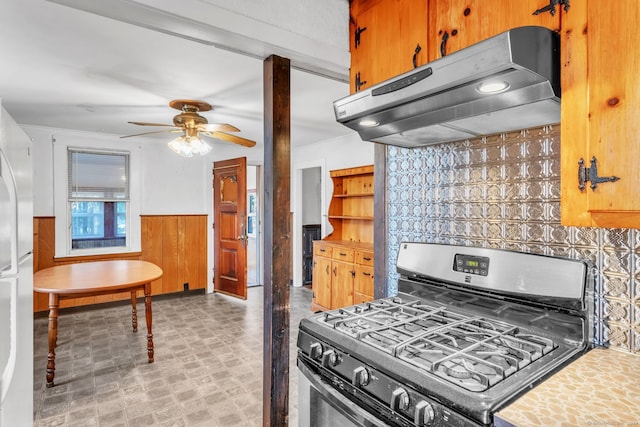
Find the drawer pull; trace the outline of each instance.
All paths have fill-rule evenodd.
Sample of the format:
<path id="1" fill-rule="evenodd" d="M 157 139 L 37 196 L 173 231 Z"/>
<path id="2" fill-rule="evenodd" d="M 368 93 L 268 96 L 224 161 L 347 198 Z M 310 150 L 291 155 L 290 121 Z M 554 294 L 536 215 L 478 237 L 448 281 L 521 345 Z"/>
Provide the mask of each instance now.
<path id="1" fill-rule="evenodd" d="M 370 257 L 363 257 L 363 260 L 367 261 L 371 261 L 373 259 Z"/>
<path id="2" fill-rule="evenodd" d="M 326 252 L 326 249 L 322 248 L 321 249 L 320 247 L 319 252 Z"/>
<path id="3" fill-rule="evenodd" d="M 343 256 L 347 256 L 347 254 L 345 253 L 340 252 L 339 255 L 345 257 Z"/>
<path id="4" fill-rule="evenodd" d="M 363 272 L 363 275 L 366 276 L 371 276 L 371 273 L 365 272 Z"/>

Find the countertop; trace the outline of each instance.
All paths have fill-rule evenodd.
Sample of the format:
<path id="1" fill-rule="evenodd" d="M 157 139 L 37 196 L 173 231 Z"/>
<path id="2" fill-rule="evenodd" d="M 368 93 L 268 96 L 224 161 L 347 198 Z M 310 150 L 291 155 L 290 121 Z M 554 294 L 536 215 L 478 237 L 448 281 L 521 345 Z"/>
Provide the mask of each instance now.
<path id="1" fill-rule="evenodd" d="M 506 408 L 496 413 L 494 418 L 496 427 L 507 426 L 527 427 L 532 426 L 559 427 L 580 426 L 640 426 L 640 355 L 636 355 L 608 349 L 597 348 L 590 351 L 521 397 Z"/>

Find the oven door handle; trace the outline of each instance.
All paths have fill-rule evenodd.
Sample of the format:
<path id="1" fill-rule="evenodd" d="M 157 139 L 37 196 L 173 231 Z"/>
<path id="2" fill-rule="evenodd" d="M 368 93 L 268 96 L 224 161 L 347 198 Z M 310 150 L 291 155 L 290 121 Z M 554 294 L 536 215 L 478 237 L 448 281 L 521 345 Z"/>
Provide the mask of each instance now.
<path id="1" fill-rule="evenodd" d="M 317 374 L 312 371 L 307 365 L 308 362 L 298 357 L 298 368 L 316 390 L 336 409 L 359 426 L 374 427 L 390 427 L 390 425 L 382 421 L 350 400 L 338 391 L 330 384 Z"/>

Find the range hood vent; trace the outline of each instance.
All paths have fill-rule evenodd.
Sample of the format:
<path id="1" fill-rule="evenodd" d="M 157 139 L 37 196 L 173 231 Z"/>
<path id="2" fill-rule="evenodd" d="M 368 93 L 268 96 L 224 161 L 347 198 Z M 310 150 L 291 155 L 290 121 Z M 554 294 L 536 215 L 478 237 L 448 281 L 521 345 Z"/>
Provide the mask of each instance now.
<path id="1" fill-rule="evenodd" d="M 363 140 L 408 147 L 413 147 L 458 140 L 560 122 L 560 75 L 559 36 L 548 28 L 530 26 L 515 28 L 451 54 L 333 103 L 337 121 L 357 131 Z M 496 92 L 482 93 L 484 83 L 505 84 L 505 88 Z"/>

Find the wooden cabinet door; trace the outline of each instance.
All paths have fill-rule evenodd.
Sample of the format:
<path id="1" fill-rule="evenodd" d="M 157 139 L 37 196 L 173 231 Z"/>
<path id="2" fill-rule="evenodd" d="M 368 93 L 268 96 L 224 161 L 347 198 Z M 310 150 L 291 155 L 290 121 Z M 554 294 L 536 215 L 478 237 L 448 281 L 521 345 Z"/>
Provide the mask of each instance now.
<path id="1" fill-rule="evenodd" d="M 353 305 L 354 303 L 354 264 L 349 262 L 333 261 L 332 264 L 332 283 L 331 306 L 333 308 L 338 308 Z"/>
<path id="2" fill-rule="evenodd" d="M 640 122 L 637 117 L 640 106 L 640 81 L 637 76 L 640 65 L 640 53 L 636 47 L 640 44 L 640 34 L 636 27 L 640 19 L 640 10 L 636 0 L 623 0 L 615 3 L 615 7 L 604 7 L 594 0 L 573 3 L 563 33 L 561 50 L 563 57 L 562 91 L 561 164 L 562 184 L 561 195 L 562 221 L 564 225 L 598 226 L 613 228 L 640 228 L 640 200 L 638 188 L 638 160 L 640 156 Z M 596 157 L 598 177 L 617 176 L 620 181 L 600 183 L 593 191 L 588 182 L 582 192 L 578 187 L 577 173 L 579 158 L 583 159 L 586 167 L 592 166 L 591 158 Z"/>
<path id="3" fill-rule="evenodd" d="M 445 55 L 515 27 L 534 25 L 546 27 L 556 31 L 560 30 L 561 5 L 556 7 L 556 13 L 552 16 L 548 11 L 533 16 L 533 12 L 549 4 L 549 0 L 429 0 L 428 47 L 428 57 L 430 61 L 442 57 L 442 50 Z"/>
<path id="4" fill-rule="evenodd" d="M 332 265 L 331 259 L 322 257 L 315 256 L 313 264 L 313 280 L 312 284 L 313 294 L 313 303 L 323 308 L 328 309 L 331 307 L 331 300 L 332 296 L 331 287 L 331 283 L 332 275 L 331 271 Z"/>
<path id="5" fill-rule="evenodd" d="M 380 0 L 376 2 L 369 0 L 355 0 L 351 2 L 350 39 L 351 64 L 350 77 L 350 89 L 351 93 L 364 89 L 414 68 L 413 58 L 418 45 L 421 47 L 415 55 L 416 66 L 426 64 L 427 26 L 427 0 Z M 361 85 L 356 85 L 356 78 L 360 81 Z"/>
<path id="6" fill-rule="evenodd" d="M 355 303 L 365 302 L 373 300 L 374 286 L 374 271 L 373 267 L 357 265 L 355 267 L 354 292 Z"/>

